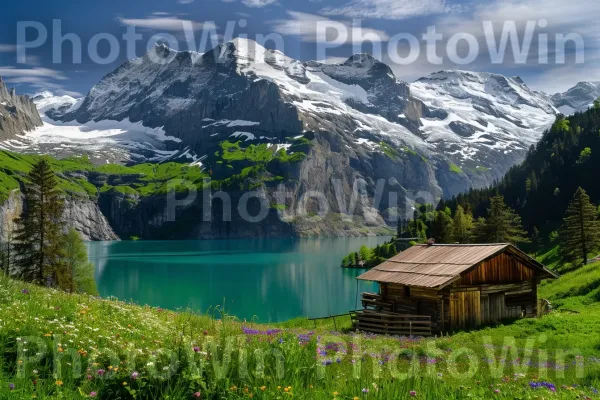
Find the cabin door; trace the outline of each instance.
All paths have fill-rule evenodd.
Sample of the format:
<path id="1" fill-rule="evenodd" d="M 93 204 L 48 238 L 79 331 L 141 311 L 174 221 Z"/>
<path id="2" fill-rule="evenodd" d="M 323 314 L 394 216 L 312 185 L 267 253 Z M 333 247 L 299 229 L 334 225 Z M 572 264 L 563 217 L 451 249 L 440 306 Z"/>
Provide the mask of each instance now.
<path id="1" fill-rule="evenodd" d="M 505 293 L 491 293 L 490 295 L 481 295 L 481 302 L 482 322 L 486 324 L 491 323 L 496 323 L 502 320 L 505 316 Z"/>
<path id="2" fill-rule="evenodd" d="M 450 298 L 450 309 L 451 329 L 457 330 L 462 329 L 470 329 L 481 325 L 481 295 L 480 291 L 464 291 L 462 292 L 452 292 Z"/>

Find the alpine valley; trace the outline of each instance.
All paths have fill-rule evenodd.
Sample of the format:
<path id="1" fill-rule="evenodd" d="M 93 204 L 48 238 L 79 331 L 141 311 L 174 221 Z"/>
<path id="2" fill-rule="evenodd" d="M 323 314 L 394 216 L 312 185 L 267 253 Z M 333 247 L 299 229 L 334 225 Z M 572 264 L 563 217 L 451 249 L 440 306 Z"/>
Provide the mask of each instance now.
<path id="1" fill-rule="evenodd" d="M 24 174 L 40 155 L 51 155 L 67 198 L 67 219 L 89 240 L 109 240 L 134 236 L 146 239 L 188 239 L 307 236 L 348 236 L 385 234 L 420 193 L 429 193 L 433 199 L 449 198 L 468 189 L 487 187 L 521 161 L 554 122 L 559 110 L 582 111 L 600 95 L 600 84 L 581 83 L 566 93 L 552 96 L 532 90 L 519 78 L 479 72 L 441 71 L 410 84 L 397 78 L 389 67 L 367 54 L 359 54 L 338 65 L 298 61 L 246 39 L 234 39 L 206 53 L 178 52 L 159 44 L 141 58 L 127 62 L 98 82 L 83 99 L 43 92 L 32 97 L 19 96 L 0 81 L 0 142 L 1 221 L 5 221 L 21 207 L 20 188 Z M 260 223 L 245 222 L 234 205 L 230 216 L 216 199 L 206 219 L 207 207 L 202 197 L 176 210 L 176 218 L 168 218 L 166 207 L 170 180 L 183 179 L 200 190 L 226 191 L 235 206 L 252 190 L 255 194 L 247 209 L 252 216 L 266 206 L 268 213 Z M 341 218 L 350 203 L 357 179 L 364 181 L 365 201 L 360 201 L 354 219 Z M 320 208 L 304 196 L 322 192 L 332 210 L 326 218 L 314 219 Z M 288 212 L 306 207 L 305 218 Z M 283 199 L 275 194 L 284 187 L 287 194 Z M 176 188 L 186 192 L 189 184 Z M 4 224 L 2 234 L 12 229 Z"/>

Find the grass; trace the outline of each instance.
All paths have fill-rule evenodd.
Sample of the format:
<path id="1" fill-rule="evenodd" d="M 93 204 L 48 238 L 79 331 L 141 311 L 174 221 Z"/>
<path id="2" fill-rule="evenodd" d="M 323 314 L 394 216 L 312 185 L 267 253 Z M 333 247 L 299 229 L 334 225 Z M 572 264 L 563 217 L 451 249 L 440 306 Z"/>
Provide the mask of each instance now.
<path id="1" fill-rule="evenodd" d="M 0 151 L 0 204 L 7 200 L 12 191 L 19 190 L 33 164 L 43 157 L 49 161 L 58 176 L 59 187 L 68 195 L 95 197 L 102 193 L 114 192 L 134 196 L 147 197 L 166 194 L 169 190 L 188 191 L 190 185 L 199 190 L 203 188 L 205 180 L 212 178 L 210 172 L 186 163 L 168 162 L 160 164 L 146 163 L 129 166 L 115 164 L 97 165 L 92 164 L 88 157 L 73 157 L 59 160 L 48 156 L 31 155 Z M 211 183 L 216 187 L 225 188 L 230 186 L 241 187 L 257 187 L 266 182 L 278 182 L 284 179 L 282 176 L 269 172 L 271 166 L 280 163 L 297 163 L 305 158 L 310 141 L 305 138 L 292 139 L 290 151 L 265 144 L 243 147 L 241 142 L 221 142 L 221 148 L 209 162 L 216 164 L 226 164 L 227 173 Z M 94 185 L 87 176 L 103 174 L 114 184 Z M 253 178 L 251 183 L 245 182 L 248 178 Z"/>
<path id="2" fill-rule="evenodd" d="M 452 172 L 460 174 L 463 173 L 462 169 L 460 167 L 453 163 L 449 163 L 449 170 Z"/>
<path id="3" fill-rule="evenodd" d="M 185 311 L 178 312 L 81 295 L 71 295 L 0 277 L 0 399 L 82 399 L 94 397 L 105 399 L 210 399 L 399 399 L 412 397 L 426 399 L 493 398 L 528 399 L 561 398 L 570 399 L 597 398 L 600 381 L 600 306 L 598 299 L 600 264 L 594 264 L 542 285 L 539 294 L 560 308 L 544 318 L 522 320 L 471 332 L 459 332 L 452 336 L 428 339 L 378 336 L 349 332 L 350 318 L 336 319 L 336 332 L 332 320 L 320 321 L 315 329 L 312 322 L 302 318 L 268 326 L 238 320 L 214 309 L 204 316 Z M 560 311 L 564 304 L 580 314 Z"/>

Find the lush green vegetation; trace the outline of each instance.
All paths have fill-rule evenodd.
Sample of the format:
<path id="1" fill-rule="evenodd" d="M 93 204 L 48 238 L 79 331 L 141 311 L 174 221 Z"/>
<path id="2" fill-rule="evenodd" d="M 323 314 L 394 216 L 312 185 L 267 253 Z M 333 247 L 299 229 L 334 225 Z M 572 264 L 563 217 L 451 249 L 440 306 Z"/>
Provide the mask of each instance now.
<path id="1" fill-rule="evenodd" d="M 218 313 L 219 319 L 185 312 L 181 313 L 81 295 L 72 295 L 0 277 L 0 399 L 80 399 L 94 397 L 104 399 L 148 399 L 159 398 L 182 399 L 263 399 L 396 399 L 413 397 L 430 399 L 489 398 L 531 399 L 552 398 L 597 398 L 600 384 L 600 352 L 597 334 L 600 330 L 600 264 L 594 264 L 542 285 L 539 295 L 550 300 L 556 309 L 548 316 L 432 339 L 405 338 L 334 332 L 331 321 L 320 322 L 315 330 L 311 321 L 300 319 L 272 326 L 239 321 Z M 336 321 L 343 331 L 351 328 L 349 319 Z"/>
<path id="2" fill-rule="evenodd" d="M 288 150 L 267 144 L 243 146 L 243 142 L 221 142 L 221 149 L 204 161 L 209 168 L 205 170 L 195 165 L 176 162 L 168 162 L 160 164 L 146 163 L 129 166 L 115 164 L 97 165 L 92 164 L 87 156 L 57 160 L 47 156 L 20 154 L 0 150 L 0 202 L 5 202 L 12 190 L 18 190 L 27 179 L 26 175 L 33 165 L 42 158 L 48 161 L 56 173 L 59 188 L 70 195 L 85 195 L 94 197 L 100 194 L 113 191 L 130 197 L 164 195 L 170 190 L 187 191 L 191 185 L 200 190 L 209 178 L 213 187 L 227 188 L 232 185 L 243 185 L 249 178 L 254 181 L 250 184 L 256 186 L 262 183 L 278 182 L 286 178 L 280 168 L 282 164 L 297 163 L 304 159 L 311 143 L 309 139 L 303 137 L 290 140 L 291 146 Z M 224 167 L 216 175 L 216 169 L 219 165 Z M 90 179 L 102 175 L 106 179 Z"/>
<path id="3" fill-rule="evenodd" d="M 398 251 L 394 242 L 394 238 L 390 242 L 379 245 L 374 248 L 368 248 L 367 246 L 363 246 L 356 252 L 352 252 L 342 259 L 342 267 L 350 268 L 351 267 L 364 267 L 368 268 L 373 267 L 390 258 L 396 255 Z"/>

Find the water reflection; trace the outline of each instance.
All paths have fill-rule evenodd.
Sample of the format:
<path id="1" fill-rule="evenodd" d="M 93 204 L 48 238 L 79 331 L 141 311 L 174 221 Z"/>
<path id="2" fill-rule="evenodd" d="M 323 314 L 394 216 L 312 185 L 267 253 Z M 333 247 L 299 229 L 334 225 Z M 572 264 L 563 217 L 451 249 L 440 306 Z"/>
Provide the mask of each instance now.
<path id="1" fill-rule="evenodd" d="M 128 242 L 94 242 L 88 244 L 90 260 L 95 266 L 98 286 L 102 296 L 115 296 L 121 299 L 172 309 L 189 308 L 201 311 L 220 305 L 229 313 L 243 319 L 257 318 L 260 322 L 273 322 L 286 320 L 300 316 L 316 317 L 344 313 L 355 308 L 357 285 L 356 277 L 361 271 L 340 269 L 339 264 L 342 257 L 363 245 L 374 246 L 390 238 L 363 238 L 293 239 L 269 239 L 214 241 L 150 241 Z M 375 284 L 360 282 L 359 291 L 376 290 Z"/>

